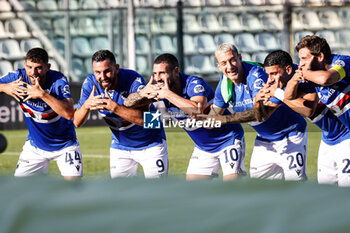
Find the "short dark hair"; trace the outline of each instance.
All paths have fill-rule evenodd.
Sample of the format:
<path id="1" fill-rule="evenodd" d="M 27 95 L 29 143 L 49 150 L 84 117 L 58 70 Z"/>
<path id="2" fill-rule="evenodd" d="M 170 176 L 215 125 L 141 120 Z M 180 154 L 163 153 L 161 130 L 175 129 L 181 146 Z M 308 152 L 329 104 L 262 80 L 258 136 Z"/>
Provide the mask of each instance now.
<path id="1" fill-rule="evenodd" d="M 308 35 L 308 36 L 303 37 L 297 45 L 295 49 L 299 52 L 300 49 L 305 48 L 309 49 L 311 54 L 315 56 L 319 56 L 321 52 L 324 54 L 325 61 L 327 64 L 331 64 L 332 59 L 331 56 L 331 50 L 329 45 L 326 40 L 326 39 L 313 35 L 312 36 Z"/>
<path id="2" fill-rule="evenodd" d="M 107 50 L 100 50 L 96 52 L 95 52 L 92 57 L 92 62 L 97 62 L 106 61 L 104 60 L 108 59 L 114 63 L 116 63 L 116 60 L 114 55 L 111 51 Z"/>
<path id="3" fill-rule="evenodd" d="M 48 59 L 48 54 L 44 49 L 40 48 L 31 48 L 27 53 L 25 58 L 26 62 L 27 60 L 35 63 L 39 63 L 43 62 L 44 63 L 48 63 L 49 57 Z"/>
<path id="4" fill-rule="evenodd" d="M 167 53 L 165 53 L 160 55 L 154 60 L 154 64 L 167 63 L 169 66 L 170 64 L 171 69 L 174 69 L 175 67 L 179 67 L 179 63 L 177 59 L 174 55 Z"/>
<path id="5" fill-rule="evenodd" d="M 291 58 L 290 54 L 282 50 L 275 50 L 277 51 L 270 52 L 266 57 L 264 61 L 264 67 L 268 67 L 272 66 L 277 65 L 283 68 L 287 67 L 288 66 L 292 66 L 293 70 L 295 69 L 292 58 Z"/>

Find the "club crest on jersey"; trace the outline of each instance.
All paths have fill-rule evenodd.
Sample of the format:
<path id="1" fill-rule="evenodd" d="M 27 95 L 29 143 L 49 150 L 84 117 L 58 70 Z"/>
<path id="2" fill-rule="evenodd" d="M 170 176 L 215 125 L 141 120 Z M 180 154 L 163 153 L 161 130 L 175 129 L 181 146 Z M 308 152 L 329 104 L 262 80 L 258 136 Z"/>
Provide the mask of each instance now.
<path id="1" fill-rule="evenodd" d="M 201 93 L 205 91 L 204 87 L 203 86 L 199 84 L 200 85 L 196 85 L 194 88 L 194 92 L 197 93 Z"/>
<path id="2" fill-rule="evenodd" d="M 345 62 L 342 60 L 336 60 L 334 63 L 334 65 L 339 65 L 343 67 L 345 67 Z"/>
<path id="3" fill-rule="evenodd" d="M 161 127 L 161 114 L 158 110 L 156 111 L 144 112 L 143 115 L 143 128 L 148 129 L 160 129 Z"/>
<path id="4" fill-rule="evenodd" d="M 257 89 L 261 89 L 263 87 L 264 81 L 263 80 L 259 78 L 260 79 L 256 79 L 254 83 L 254 88 Z"/>

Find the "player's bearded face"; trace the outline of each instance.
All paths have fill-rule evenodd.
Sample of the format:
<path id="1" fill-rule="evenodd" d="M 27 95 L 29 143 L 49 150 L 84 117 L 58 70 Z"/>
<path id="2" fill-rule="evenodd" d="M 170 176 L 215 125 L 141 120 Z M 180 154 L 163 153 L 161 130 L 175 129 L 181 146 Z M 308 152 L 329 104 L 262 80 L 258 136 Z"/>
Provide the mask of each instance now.
<path id="1" fill-rule="evenodd" d="M 29 60 L 26 60 L 24 64 L 25 66 L 26 73 L 30 80 L 33 85 L 35 83 L 35 79 L 42 80 L 46 79 L 46 75 L 50 68 L 50 64 L 48 63 L 41 62 L 39 63 L 33 62 Z"/>
<path id="2" fill-rule="evenodd" d="M 288 81 L 290 78 L 286 70 L 278 65 L 274 65 L 272 66 L 267 66 L 266 65 L 265 70 L 268 75 L 268 80 L 273 83 L 276 81 L 281 81 L 284 83 L 288 82 Z"/>
<path id="3" fill-rule="evenodd" d="M 110 89 L 115 83 L 119 69 L 119 65 L 112 62 L 108 59 L 105 59 L 107 60 L 96 62 L 95 60 L 92 65 L 93 66 L 94 74 L 98 83 L 100 84 L 101 88 L 106 89 L 104 88 Z"/>
<path id="4" fill-rule="evenodd" d="M 303 48 L 299 50 L 299 54 L 300 62 L 299 66 L 304 70 L 311 70 L 316 71 L 314 70 L 319 70 L 323 69 L 322 64 L 318 61 L 318 57 L 314 55 L 313 56 L 308 48 Z"/>
<path id="5" fill-rule="evenodd" d="M 241 55 L 236 53 L 233 51 L 229 51 L 227 52 L 221 53 L 217 53 L 216 57 L 217 61 L 217 65 L 221 72 L 232 81 L 234 82 L 238 81 L 241 76 L 242 76 L 243 70 L 242 64 Z"/>
<path id="6" fill-rule="evenodd" d="M 174 87 L 176 75 L 174 69 L 171 69 L 170 65 L 169 65 L 165 63 L 161 63 L 159 64 L 154 64 L 153 69 L 153 75 L 155 80 L 160 86 L 164 86 L 165 82 L 168 84 L 170 90 L 171 89 Z"/>

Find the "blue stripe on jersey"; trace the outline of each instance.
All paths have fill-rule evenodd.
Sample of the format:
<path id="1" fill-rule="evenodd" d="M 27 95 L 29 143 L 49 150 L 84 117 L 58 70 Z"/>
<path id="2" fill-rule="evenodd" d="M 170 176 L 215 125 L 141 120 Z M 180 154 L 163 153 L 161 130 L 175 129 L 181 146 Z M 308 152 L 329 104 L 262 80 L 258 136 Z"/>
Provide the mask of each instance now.
<path id="1" fill-rule="evenodd" d="M 295 135 L 299 132 L 304 132 L 306 129 L 306 121 L 297 113 L 284 104 L 280 105 L 267 121 L 259 123 L 255 122 L 249 124 L 258 132 L 257 139 L 268 141 L 275 141 L 280 140 L 287 136 Z M 235 102 L 231 103 L 231 99 L 228 104 L 224 102 L 220 91 L 221 79 L 216 90 L 214 104 L 220 107 L 225 108 L 229 107 L 229 104 L 233 105 L 232 109 L 235 112 L 242 112 L 247 110 L 253 108 L 253 100 L 256 95 L 263 86 L 268 77 L 263 68 L 243 62 L 243 65 L 245 74 L 241 84 L 239 85 L 234 85 L 235 98 Z"/>
<path id="2" fill-rule="evenodd" d="M 195 146 L 204 151 L 211 152 L 216 152 L 221 150 L 228 146 L 233 145 L 236 138 L 240 140 L 243 138 L 244 134 L 243 130 L 240 124 L 226 124 L 221 126 L 221 128 L 208 129 L 204 128 L 200 128 L 193 130 L 185 130 L 195 143 Z M 206 97 L 209 103 L 214 97 L 214 90 L 201 78 L 193 76 L 186 75 L 180 73 L 180 75 L 182 86 L 182 92 L 181 97 L 188 99 L 198 95 Z M 181 110 L 175 106 L 168 101 L 167 100 L 163 100 L 167 109 L 167 111 L 171 114 L 172 112 L 177 119 L 183 119 L 185 118 L 175 114 Z M 228 110 L 225 114 L 229 114 Z"/>
<path id="3" fill-rule="evenodd" d="M 111 148 L 126 150 L 139 150 L 151 147 L 162 143 L 162 139 L 165 139 L 164 129 L 145 129 L 141 126 L 129 122 L 115 114 L 109 111 L 103 110 L 104 111 L 99 111 L 112 131 L 112 135 Z M 119 69 L 118 78 L 118 83 L 116 89 L 108 92 L 113 101 L 117 102 L 118 104 L 123 105 L 124 101 L 128 95 L 141 89 L 145 84 L 144 78 L 135 71 L 124 69 Z M 85 80 L 82 86 L 81 97 L 78 103 L 78 108 L 80 108 L 90 95 L 93 85 L 96 87 L 95 95 L 104 95 L 104 91 L 99 84 L 93 74 L 90 74 Z"/>
<path id="4" fill-rule="evenodd" d="M 74 125 L 73 122 L 55 114 L 53 110 L 45 102 L 40 99 L 31 99 L 22 104 L 25 114 L 25 118 L 28 129 L 28 135 L 27 140 L 30 140 L 32 145 L 46 151 L 57 151 L 77 143 Z M 51 95 L 60 100 L 67 98 L 71 98 L 71 96 L 67 79 L 63 74 L 57 71 L 50 70 L 47 74 L 45 84 L 41 87 Z M 2 78 L 0 79 L 0 83 L 7 83 L 12 82 L 22 77 L 22 81 L 32 84 L 26 74 L 25 69 L 18 69 L 16 73 L 10 73 Z M 45 116 L 55 116 L 54 119 Z M 27 113 L 32 111 L 32 114 Z"/>

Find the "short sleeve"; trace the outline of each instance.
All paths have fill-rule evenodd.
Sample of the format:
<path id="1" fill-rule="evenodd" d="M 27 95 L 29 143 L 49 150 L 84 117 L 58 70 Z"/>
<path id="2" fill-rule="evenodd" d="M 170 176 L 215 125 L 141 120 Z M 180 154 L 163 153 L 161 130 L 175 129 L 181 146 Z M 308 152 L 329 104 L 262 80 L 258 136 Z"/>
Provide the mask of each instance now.
<path id="1" fill-rule="evenodd" d="M 64 99 L 73 97 L 71 95 L 69 84 L 67 78 L 64 76 L 61 77 L 63 78 L 58 79 L 55 84 L 56 87 L 55 87 L 58 99 Z"/>
<path id="2" fill-rule="evenodd" d="M 145 87 L 146 83 L 144 79 L 141 75 L 139 75 L 136 73 L 138 76 L 135 78 L 130 87 L 129 93 L 139 92 L 138 91 Z"/>
<path id="3" fill-rule="evenodd" d="M 187 94 L 190 98 L 196 96 L 204 96 L 208 98 L 208 90 L 206 90 L 206 86 L 203 80 L 199 79 L 194 79 L 190 81 L 187 88 Z"/>
<path id="4" fill-rule="evenodd" d="M 346 56 L 338 56 L 334 57 L 333 61 L 330 67 L 330 70 L 336 70 L 339 74 L 342 80 L 343 79 L 346 77 L 350 77 L 350 57 Z"/>
<path id="5" fill-rule="evenodd" d="M 263 86 L 266 82 L 268 77 L 264 70 L 261 68 L 257 67 L 253 70 L 252 70 L 247 78 L 249 81 L 249 87 L 252 97 L 254 98 L 263 87 Z"/>
<path id="6" fill-rule="evenodd" d="M 0 82 L 1 84 L 10 83 L 18 79 L 19 76 L 18 73 L 11 72 L 6 75 L 1 77 L 0 78 Z"/>
<path id="7" fill-rule="evenodd" d="M 81 90 L 80 100 L 79 100 L 77 108 L 79 109 L 85 102 L 89 97 L 91 93 L 92 89 L 92 85 L 93 85 L 88 79 L 87 77 L 82 85 Z"/>
<path id="8" fill-rule="evenodd" d="M 224 101 L 221 91 L 221 87 L 222 79 L 220 79 L 220 81 L 217 87 L 215 92 L 214 103 L 215 105 L 221 108 L 226 108 L 230 105 Z"/>

